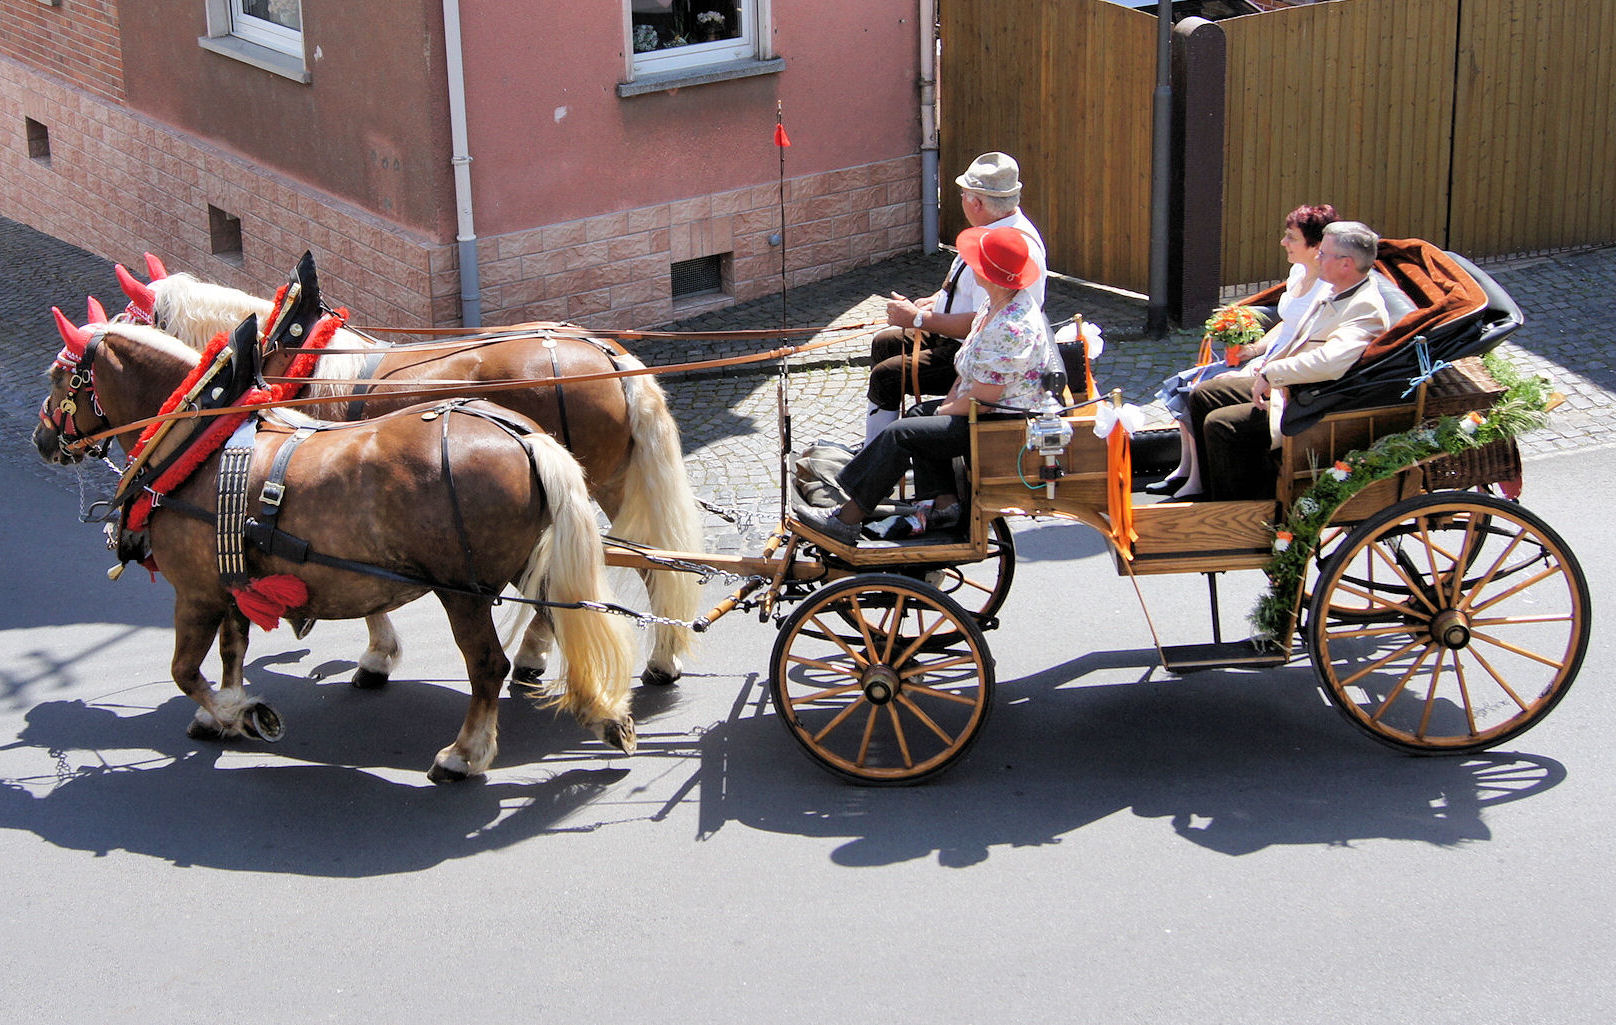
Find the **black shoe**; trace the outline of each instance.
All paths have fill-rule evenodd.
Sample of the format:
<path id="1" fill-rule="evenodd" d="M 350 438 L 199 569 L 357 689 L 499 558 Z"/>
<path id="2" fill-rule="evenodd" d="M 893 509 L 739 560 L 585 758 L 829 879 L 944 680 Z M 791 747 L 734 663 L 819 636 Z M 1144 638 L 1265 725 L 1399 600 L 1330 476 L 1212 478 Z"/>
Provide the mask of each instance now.
<path id="1" fill-rule="evenodd" d="M 1169 495 L 1178 490 L 1187 481 L 1188 477 L 1176 476 L 1170 476 L 1160 481 L 1146 485 L 1141 489 L 1145 493 L 1155 495 Z"/>
<path id="2" fill-rule="evenodd" d="M 1177 502 L 1185 502 L 1194 503 L 1211 501 L 1212 497 L 1206 491 L 1200 491 L 1185 495 L 1176 495 L 1171 497 L 1168 501 Z"/>

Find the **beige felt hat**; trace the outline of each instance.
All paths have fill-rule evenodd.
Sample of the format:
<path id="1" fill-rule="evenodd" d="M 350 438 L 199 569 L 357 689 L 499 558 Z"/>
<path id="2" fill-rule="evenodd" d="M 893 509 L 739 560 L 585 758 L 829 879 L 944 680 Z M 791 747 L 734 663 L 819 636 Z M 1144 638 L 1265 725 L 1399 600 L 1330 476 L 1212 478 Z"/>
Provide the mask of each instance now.
<path id="1" fill-rule="evenodd" d="M 965 172 L 956 179 L 956 183 L 962 188 L 989 196 L 1003 198 L 1018 196 L 1022 188 L 1019 178 L 1019 168 L 1017 162 L 1007 154 L 995 151 L 984 154 L 976 158 Z"/>

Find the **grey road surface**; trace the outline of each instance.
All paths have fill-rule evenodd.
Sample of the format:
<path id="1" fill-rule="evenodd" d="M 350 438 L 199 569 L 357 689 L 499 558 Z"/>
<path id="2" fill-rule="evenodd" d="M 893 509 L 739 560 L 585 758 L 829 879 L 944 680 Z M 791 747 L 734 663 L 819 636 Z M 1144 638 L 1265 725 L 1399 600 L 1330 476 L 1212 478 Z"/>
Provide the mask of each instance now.
<path id="1" fill-rule="evenodd" d="M 1609 883 L 1616 823 L 1616 701 L 1609 681 L 1616 648 L 1603 613 L 1616 571 L 1607 546 L 1616 485 L 1608 443 L 1609 365 L 1583 323 L 1607 304 L 1541 314 L 1522 357 L 1554 362 L 1574 401 L 1528 449 L 1526 504 L 1564 534 L 1592 581 L 1595 632 L 1580 680 L 1545 723 L 1493 753 L 1465 758 L 1406 758 L 1362 737 L 1323 701 L 1306 661 L 1268 672 L 1162 673 L 1136 596 L 1086 527 L 1051 522 L 1020 525 L 1017 581 L 990 641 L 1001 689 L 992 719 L 970 757 L 922 787 L 872 790 L 839 783 L 802 756 L 769 707 L 765 677 L 774 628 L 739 614 L 717 623 L 678 687 L 636 691 L 641 753 L 617 758 L 570 722 L 506 697 L 497 765 L 482 782 L 433 788 L 424 773 L 465 712 L 465 675 L 436 604 L 422 600 L 399 614 L 405 661 L 387 690 L 361 693 L 346 685 L 363 641 L 358 624 L 322 623 L 302 642 L 285 629 L 254 633 L 247 682 L 287 718 L 283 743 L 198 744 L 184 736 L 191 707 L 169 680 L 171 590 L 134 570 L 110 584 L 98 530 L 76 520 L 107 474 L 45 468 L 23 443 L 53 344 L 34 324 L 40 291 L 77 285 L 105 268 L 32 238 L 26 264 L 9 248 L 0 313 L 0 558 L 0 864 L 0 916 L 7 942 L 0 1017 L 37 1023 L 529 1021 L 1224 1023 L 1583 1023 L 1616 1017 L 1616 902 Z M 703 492 L 764 515 L 773 415 L 762 398 L 730 403 L 726 388 L 772 396 L 772 381 L 753 376 L 669 386 L 692 418 L 686 446 Z M 1205 639 L 1205 594 L 1198 578 L 1152 578 L 1143 585 L 1153 616 L 1183 642 Z M 1500 275 L 1597 292 L 1615 263 L 1609 253 L 1553 257 Z M 845 362 L 808 368 L 826 381 L 809 433 L 847 429 L 859 374 Z M 1233 632 L 1256 591 L 1255 574 L 1232 574 L 1223 582 L 1224 627 Z M 741 551 L 759 542 L 756 526 L 713 524 L 714 543 Z M 1117 328 L 1116 366 L 1153 367 Z M 921 281 L 935 268 L 920 260 L 905 271 Z M 884 281 L 844 310 L 876 302 Z"/>

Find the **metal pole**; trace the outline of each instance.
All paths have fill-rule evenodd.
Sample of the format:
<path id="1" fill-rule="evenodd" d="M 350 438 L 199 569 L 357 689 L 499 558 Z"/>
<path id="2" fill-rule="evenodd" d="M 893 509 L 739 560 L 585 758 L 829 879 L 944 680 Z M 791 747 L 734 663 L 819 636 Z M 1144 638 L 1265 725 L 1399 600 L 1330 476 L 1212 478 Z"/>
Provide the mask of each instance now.
<path id="1" fill-rule="evenodd" d="M 1157 82 L 1153 95 L 1153 136 L 1151 214 L 1151 238 L 1146 333 L 1154 337 L 1164 337 L 1168 330 L 1169 244 L 1171 136 L 1171 0 L 1157 0 Z"/>

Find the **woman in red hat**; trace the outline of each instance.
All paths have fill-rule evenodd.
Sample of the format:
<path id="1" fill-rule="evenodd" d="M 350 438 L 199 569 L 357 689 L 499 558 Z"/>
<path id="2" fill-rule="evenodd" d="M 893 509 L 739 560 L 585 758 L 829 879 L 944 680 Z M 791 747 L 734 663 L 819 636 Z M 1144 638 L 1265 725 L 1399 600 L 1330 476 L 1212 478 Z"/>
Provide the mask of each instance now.
<path id="1" fill-rule="evenodd" d="M 921 403 L 870 441 L 837 476 L 849 500 L 836 510 L 801 509 L 799 519 L 838 542 L 856 544 L 866 514 L 886 499 L 911 467 L 925 530 L 948 529 L 960 521 L 960 506 L 953 475 L 953 459 L 969 452 L 969 407 L 973 400 L 1024 411 L 1036 408 L 1043 401 L 1045 374 L 1063 368 L 1041 309 L 1026 291 L 1041 276 L 1027 235 L 1014 228 L 967 228 L 957 239 L 957 249 L 988 296 L 955 360 L 956 382 L 945 398 Z M 1013 416 L 1018 414 L 987 412 L 978 418 Z"/>

